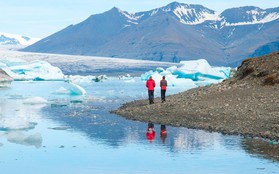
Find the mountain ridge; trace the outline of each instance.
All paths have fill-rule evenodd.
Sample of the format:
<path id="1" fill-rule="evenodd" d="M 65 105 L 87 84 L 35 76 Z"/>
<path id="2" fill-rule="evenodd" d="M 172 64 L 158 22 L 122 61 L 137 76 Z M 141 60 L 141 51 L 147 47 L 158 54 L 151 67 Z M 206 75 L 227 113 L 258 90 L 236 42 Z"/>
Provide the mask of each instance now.
<path id="1" fill-rule="evenodd" d="M 106 12 L 100 14 L 92 15 L 82 22 L 75 25 L 71 25 L 61 30 L 22 50 L 23 51 L 40 52 L 66 54 L 100 56 L 163 61 L 178 62 L 182 60 L 188 60 L 204 58 L 212 65 L 236 66 L 244 59 L 253 54 L 256 49 L 266 44 L 278 41 L 279 35 L 276 28 L 279 27 L 279 8 L 271 8 L 264 10 L 257 7 L 250 6 L 227 9 L 220 14 L 201 5 L 194 5 L 174 2 L 162 7 L 143 12 L 131 13 L 121 10 L 115 7 Z"/>

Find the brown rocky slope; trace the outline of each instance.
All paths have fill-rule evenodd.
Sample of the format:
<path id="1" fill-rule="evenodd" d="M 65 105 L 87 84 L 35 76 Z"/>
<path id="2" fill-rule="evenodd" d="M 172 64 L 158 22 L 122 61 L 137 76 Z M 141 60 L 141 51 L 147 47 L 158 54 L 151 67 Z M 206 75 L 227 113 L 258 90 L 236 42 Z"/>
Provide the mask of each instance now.
<path id="1" fill-rule="evenodd" d="M 159 98 L 155 98 L 155 104 L 149 105 L 147 100 L 140 100 L 127 103 L 118 109 L 112 112 L 128 119 L 163 124 L 208 130 L 220 132 L 227 134 L 240 134 L 245 136 L 260 137 L 279 140 L 279 51 L 268 55 L 256 58 L 244 60 L 233 77 L 220 83 L 205 87 L 200 87 L 193 89 L 171 96 L 167 96 L 165 103 L 161 103 Z"/>

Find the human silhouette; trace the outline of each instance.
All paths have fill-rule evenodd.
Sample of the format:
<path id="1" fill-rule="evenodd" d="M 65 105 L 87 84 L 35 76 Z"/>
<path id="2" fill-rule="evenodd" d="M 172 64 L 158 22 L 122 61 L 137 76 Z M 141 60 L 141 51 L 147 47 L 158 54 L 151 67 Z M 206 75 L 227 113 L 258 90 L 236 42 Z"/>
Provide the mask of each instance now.
<path id="1" fill-rule="evenodd" d="M 162 103 L 166 101 L 165 98 L 167 86 L 167 79 L 166 81 L 165 76 L 163 76 L 161 82 L 160 80 L 161 94 L 161 101 Z"/>
<path id="2" fill-rule="evenodd" d="M 150 76 L 148 80 L 146 82 L 146 86 L 148 89 L 149 104 L 154 104 L 154 89 L 156 85 L 154 79 L 153 81 L 152 76 Z"/>

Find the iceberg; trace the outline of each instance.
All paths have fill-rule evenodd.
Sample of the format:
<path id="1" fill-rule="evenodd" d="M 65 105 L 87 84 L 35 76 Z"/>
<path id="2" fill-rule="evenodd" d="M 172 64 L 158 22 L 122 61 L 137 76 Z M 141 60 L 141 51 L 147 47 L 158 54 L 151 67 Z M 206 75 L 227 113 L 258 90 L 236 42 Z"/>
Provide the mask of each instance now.
<path id="1" fill-rule="evenodd" d="M 223 80 L 230 77 L 231 68 L 229 67 L 211 67 L 208 62 L 204 59 L 198 59 L 200 60 L 186 61 L 181 61 L 180 64 L 182 64 L 180 67 L 172 66 L 168 68 L 165 70 L 162 68 L 157 68 L 156 71 L 149 71 L 144 74 L 141 75 L 141 80 L 146 81 L 151 75 L 158 85 L 161 79 L 165 75 L 168 81 L 168 86 L 174 86 L 180 84 L 188 85 L 192 87 L 192 88 L 195 87 L 203 85 L 209 85 L 213 83 L 218 83 Z"/>
<path id="2" fill-rule="evenodd" d="M 107 79 L 109 78 L 105 75 L 100 75 L 96 77 L 97 76 L 87 75 L 89 76 L 73 75 L 69 75 L 65 77 L 67 78 L 66 79 L 72 83 L 91 83 L 92 81 L 97 82 L 99 82 Z"/>
<path id="3" fill-rule="evenodd" d="M 80 86 L 76 84 L 69 82 L 69 86 L 66 87 L 69 92 L 70 95 L 85 95 L 86 93 L 86 91 Z"/>
<path id="4" fill-rule="evenodd" d="M 186 61 L 181 61 L 182 66 L 178 68 L 174 67 L 168 69 L 166 70 L 170 72 L 174 75 L 177 75 L 178 78 L 186 78 L 191 79 L 194 81 L 196 81 L 208 79 L 218 80 L 228 78 L 230 73 L 230 67 L 216 67 L 214 68 L 210 66 L 208 62 L 204 59 L 198 59 L 200 60 Z"/>
<path id="5" fill-rule="evenodd" d="M 62 95 L 85 95 L 86 93 L 85 89 L 78 85 L 73 83 L 69 82 L 67 86 L 61 87 L 55 91 L 54 90 L 53 94 Z"/>
<path id="6" fill-rule="evenodd" d="M 64 75 L 61 70 L 57 67 L 52 66 L 50 63 L 43 61 L 39 60 L 30 62 L 28 62 L 18 59 L 12 59 L 10 60 L 0 60 L 0 68 L 1 68 L 10 76 L 16 80 L 64 80 Z"/>

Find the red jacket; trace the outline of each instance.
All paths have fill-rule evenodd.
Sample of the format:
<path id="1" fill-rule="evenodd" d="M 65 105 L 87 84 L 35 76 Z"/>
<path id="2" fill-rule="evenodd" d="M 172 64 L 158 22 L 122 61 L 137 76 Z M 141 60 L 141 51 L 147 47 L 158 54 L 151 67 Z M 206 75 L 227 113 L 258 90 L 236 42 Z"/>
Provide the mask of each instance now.
<path id="1" fill-rule="evenodd" d="M 166 90 L 167 86 L 167 81 L 164 79 L 160 81 L 160 86 L 162 90 Z"/>
<path id="2" fill-rule="evenodd" d="M 156 86 L 155 82 L 151 77 L 150 79 L 146 81 L 146 86 L 148 89 L 149 90 L 154 90 L 155 86 Z"/>
<path id="3" fill-rule="evenodd" d="M 155 139 L 155 135 L 156 135 L 155 131 L 151 128 L 149 128 L 146 133 L 146 136 L 147 140 L 151 141 Z"/>

